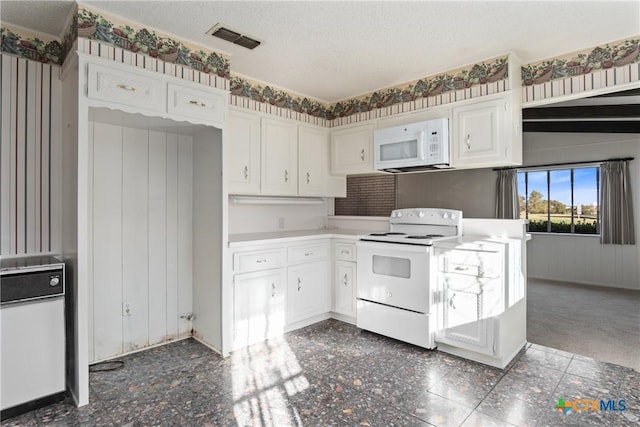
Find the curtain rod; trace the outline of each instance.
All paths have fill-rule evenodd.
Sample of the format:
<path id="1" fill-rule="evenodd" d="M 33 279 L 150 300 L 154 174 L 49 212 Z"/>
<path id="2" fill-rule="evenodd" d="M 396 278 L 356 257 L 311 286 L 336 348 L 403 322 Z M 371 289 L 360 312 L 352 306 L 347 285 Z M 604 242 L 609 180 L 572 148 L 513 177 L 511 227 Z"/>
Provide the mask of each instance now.
<path id="1" fill-rule="evenodd" d="M 635 159 L 632 157 L 627 157 L 623 158 L 615 158 L 603 160 L 583 161 L 570 162 L 556 163 L 537 165 L 533 165 L 527 166 L 524 165 L 511 167 L 493 168 L 492 171 L 507 170 L 517 169 L 524 168 L 538 168 L 560 166 L 566 166 L 586 164 L 602 163 L 606 162 L 615 161 L 630 161 Z"/>

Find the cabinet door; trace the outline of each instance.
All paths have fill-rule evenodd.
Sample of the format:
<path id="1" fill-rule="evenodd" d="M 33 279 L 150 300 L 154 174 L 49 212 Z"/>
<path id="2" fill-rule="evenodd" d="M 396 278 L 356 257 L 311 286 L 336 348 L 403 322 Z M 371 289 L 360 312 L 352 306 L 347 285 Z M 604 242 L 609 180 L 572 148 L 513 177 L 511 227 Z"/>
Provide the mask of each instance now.
<path id="1" fill-rule="evenodd" d="M 443 308 L 444 317 L 443 322 L 444 326 L 443 330 L 439 332 L 437 341 L 457 347 L 466 349 L 485 354 L 494 355 L 493 342 L 493 318 L 481 318 L 479 303 L 479 295 L 474 293 L 461 292 L 448 290 L 445 285 Z"/>
<path id="2" fill-rule="evenodd" d="M 230 110 L 228 124 L 228 160 L 227 164 L 228 190 L 230 194 L 249 194 L 256 195 L 260 193 L 260 119 L 258 115 Z"/>
<path id="3" fill-rule="evenodd" d="M 478 167 L 504 164 L 510 152 L 506 146 L 508 134 L 505 124 L 509 104 L 505 98 L 499 98 L 493 100 L 470 103 L 453 109 L 453 145 L 452 166 L 457 167 L 471 166 Z"/>
<path id="4" fill-rule="evenodd" d="M 168 100 L 167 109 L 168 113 L 182 116 L 193 119 L 197 119 L 216 124 L 224 122 L 224 113 L 226 108 L 225 99 L 222 91 L 215 91 L 208 88 L 193 88 L 178 84 L 168 83 Z"/>
<path id="5" fill-rule="evenodd" d="M 331 173 L 336 174 L 347 174 L 370 173 L 375 171 L 373 165 L 373 135 L 374 127 L 371 123 L 339 130 L 332 132 L 331 141 Z"/>
<path id="6" fill-rule="evenodd" d="M 263 117 L 261 135 L 261 178 L 261 193 L 268 195 L 296 195 L 298 182 L 297 175 L 298 152 L 297 147 L 297 124 L 285 121 Z"/>
<path id="7" fill-rule="evenodd" d="M 356 315 L 356 295 L 355 291 L 356 287 L 356 264 L 352 262 L 337 261 L 336 265 L 334 285 L 335 296 L 334 307 L 335 312 L 348 316 L 355 317 Z"/>
<path id="8" fill-rule="evenodd" d="M 330 290 L 328 277 L 329 267 L 328 261 L 318 261 L 289 267 L 288 274 L 288 310 L 287 312 L 289 324 L 304 320 L 313 316 L 328 312 L 330 308 L 329 298 Z"/>
<path id="9" fill-rule="evenodd" d="M 124 71 L 118 68 L 89 63 L 88 68 L 88 80 L 87 97 L 94 99 L 121 104 L 158 112 L 164 112 L 165 106 L 165 93 L 163 81 L 156 78 L 151 74 L 135 70 Z"/>
<path id="10" fill-rule="evenodd" d="M 286 294 L 284 269 L 276 269 L 253 273 L 239 274 L 234 277 L 233 331 L 234 343 L 233 347 L 237 348 L 282 334 L 284 330 L 286 311 Z"/>
<path id="11" fill-rule="evenodd" d="M 299 195 L 310 196 L 324 196 L 327 178 L 327 170 L 328 134 L 325 130 L 303 126 L 299 126 L 298 133 L 298 170 L 299 174 L 298 187 L 298 191 Z"/>

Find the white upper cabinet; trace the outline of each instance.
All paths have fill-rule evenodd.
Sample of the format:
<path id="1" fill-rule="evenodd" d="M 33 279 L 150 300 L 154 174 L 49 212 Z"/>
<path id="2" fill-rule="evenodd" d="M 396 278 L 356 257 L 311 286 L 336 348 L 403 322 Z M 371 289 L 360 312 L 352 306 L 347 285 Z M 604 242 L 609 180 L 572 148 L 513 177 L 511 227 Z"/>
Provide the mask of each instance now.
<path id="1" fill-rule="evenodd" d="M 369 123 L 364 125 L 351 126 L 333 131 L 331 135 L 331 173 L 339 175 L 354 174 L 362 174 L 375 172 L 373 160 L 373 135 L 375 123 Z"/>
<path id="2" fill-rule="evenodd" d="M 254 111 L 229 108 L 228 135 L 227 173 L 229 194 L 284 196 L 340 197 L 346 197 L 346 177 L 330 175 L 329 129 L 308 125 L 299 125 L 297 121 L 267 117 Z"/>
<path id="3" fill-rule="evenodd" d="M 452 155 L 451 166 L 457 168 L 475 168 L 510 165 L 517 165 L 522 163 L 522 137 L 519 118 L 520 105 L 514 107 L 510 94 L 506 93 L 486 100 L 481 99 L 467 102 L 452 108 L 453 126 L 451 145 Z"/>
<path id="4" fill-rule="evenodd" d="M 204 121 L 223 122 L 224 118 L 224 109 L 225 105 L 224 98 L 226 94 L 218 92 L 211 92 L 178 84 L 168 83 L 168 102 L 167 109 L 168 113 L 193 118 L 197 118 Z"/>
<path id="5" fill-rule="evenodd" d="M 87 96 L 92 99 L 120 104 L 147 110 L 160 111 L 164 110 L 164 82 L 156 78 L 149 73 L 129 68 L 125 71 L 121 69 L 99 64 L 88 63 L 88 79 Z"/>
<path id="6" fill-rule="evenodd" d="M 254 195 L 260 193 L 260 116 L 230 109 L 228 124 L 228 151 L 227 164 L 228 190 L 230 194 L 250 194 Z"/>
<path id="7" fill-rule="evenodd" d="M 294 122 L 263 117 L 261 133 L 262 140 L 261 145 L 261 184 L 262 194 L 269 195 L 278 195 L 293 196 L 297 195 L 298 185 L 298 161 L 297 126 Z"/>
<path id="8" fill-rule="evenodd" d="M 318 128 L 303 126 L 299 126 L 298 133 L 298 165 L 299 171 L 298 190 L 298 194 L 302 196 L 324 196 L 326 193 L 325 189 L 327 180 L 328 170 L 327 164 L 328 160 L 328 131 Z"/>
<path id="9" fill-rule="evenodd" d="M 86 93 L 89 107 L 104 107 L 133 114 L 142 114 L 146 116 L 166 118 L 223 128 L 226 120 L 228 92 L 207 86 L 187 81 L 176 82 L 176 78 L 169 75 L 165 75 L 99 58 L 91 57 L 83 68 L 87 72 Z"/>

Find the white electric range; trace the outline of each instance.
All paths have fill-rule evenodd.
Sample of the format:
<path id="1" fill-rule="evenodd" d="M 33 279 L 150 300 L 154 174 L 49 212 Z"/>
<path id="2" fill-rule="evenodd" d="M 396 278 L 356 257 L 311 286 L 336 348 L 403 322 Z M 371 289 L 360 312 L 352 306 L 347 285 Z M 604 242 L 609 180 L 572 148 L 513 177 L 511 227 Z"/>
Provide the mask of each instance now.
<path id="1" fill-rule="evenodd" d="M 434 336 L 437 326 L 433 295 L 436 291 L 436 261 L 433 245 L 442 242 L 451 241 L 462 237 L 462 223 L 463 213 L 458 210 L 431 208 L 394 209 L 389 219 L 389 231 L 385 233 L 374 233 L 360 236 L 357 245 L 357 327 L 427 348 L 435 348 Z"/>

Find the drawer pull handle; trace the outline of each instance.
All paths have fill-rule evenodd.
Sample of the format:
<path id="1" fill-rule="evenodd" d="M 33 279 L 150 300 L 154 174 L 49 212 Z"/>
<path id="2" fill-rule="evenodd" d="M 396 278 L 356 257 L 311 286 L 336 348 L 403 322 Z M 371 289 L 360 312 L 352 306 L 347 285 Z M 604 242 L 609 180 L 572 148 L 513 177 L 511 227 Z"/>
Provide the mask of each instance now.
<path id="1" fill-rule="evenodd" d="M 198 106 L 199 107 L 206 107 L 207 105 L 203 102 L 202 102 L 195 100 L 191 100 L 190 99 L 189 104 Z"/>
<path id="2" fill-rule="evenodd" d="M 117 88 L 130 92 L 136 92 L 137 90 L 137 88 L 132 86 L 130 86 L 122 83 L 117 85 Z"/>
<path id="3" fill-rule="evenodd" d="M 350 254 L 350 251 L 346 250 L 341 250 L 341 252 L 339 253 L 346 255 Z"/>
<path id="4" fill-rule="evenodd" d="M 363 162 L 365 159 L 365 152 L 364 147 L 361 151 L 360 156 L 360 157 Z"/>
<path id="5" fill-rule="evenodd" d="M 297 280 L 297 290 L 300 291 L 301 289 L 301 280 L 299 277 Z"/>
<path id="6" fill-rule="evenodd" d="M 346 273 L 345 274 L 343 280 L 344 287 L 345 286 L 349 285 L 348 284 L 348 277 Z"/>
<path id="7" fill-rule="evenodd" d="M 465 271 L 469 270 L 469 267 L 456 266 L 455 270 L 460 271 Z"/>
<path id="8" fill-rule="evenodd" d="M 276 293 L 276 288 L 275 283 L 272 283 L 272 292 L 271 296 L 274 297 L 275 297 Z"/>
<path id="9" fill-rule="evenodd" d="M 243 171 L 244 175 L 244 179 L 247 180 L 249 175 L 248 176 L 249 171 L 248 166 L 244 166 L 244 170 Z"/>
<path id="10" fill-rule="evenodd" d="M 255 261 L 257 262 L 255 263 L 264 263 L 268 261 L 265 259 L 260 259 Z"/>
<path id="11" fill-rule="evenodd" d="M 305 254 L 303 255 L 307 256 L 305 257 L 312 256 L 315 254 L 312 252 L 305 252 Z"/>

